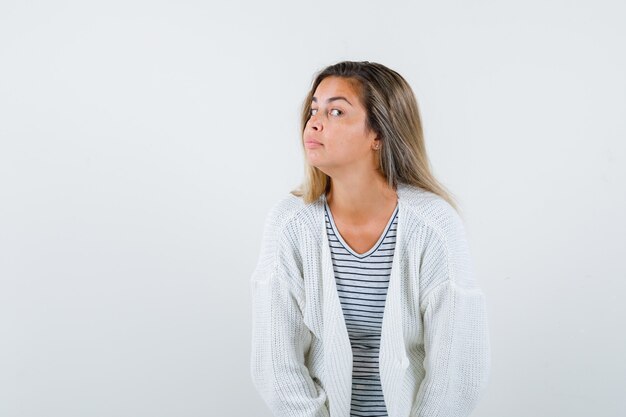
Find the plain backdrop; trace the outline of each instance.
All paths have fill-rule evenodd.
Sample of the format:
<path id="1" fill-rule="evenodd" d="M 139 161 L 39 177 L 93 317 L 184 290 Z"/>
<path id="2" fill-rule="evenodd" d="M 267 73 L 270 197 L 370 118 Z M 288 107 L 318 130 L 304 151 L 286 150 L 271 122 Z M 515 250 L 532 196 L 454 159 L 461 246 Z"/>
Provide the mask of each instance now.
<path id="1" fill-rule="evenodd" d="M 626 7 L 622 1 L 531 1 L 343 2 L 75 1 L 5 1 L 0 2 L 0 417 L 67 417 L 272 416 L 250 382 L 251 313 L 249 280 L 257 259 L 264 219 L 270 207 L 303 180 L 304 159 L 299 136 L 300 107 L 316 72 L 343 59 L 381 62 L 403 75 L 414 89 L 423 119 L 428 152 L 436 177 L 456 195 L 463 211 L 478 282 L 488 298 L 493 373 L 473 417 L 621 417 L 626 407 L 625 315 L 626 265 Z"/>

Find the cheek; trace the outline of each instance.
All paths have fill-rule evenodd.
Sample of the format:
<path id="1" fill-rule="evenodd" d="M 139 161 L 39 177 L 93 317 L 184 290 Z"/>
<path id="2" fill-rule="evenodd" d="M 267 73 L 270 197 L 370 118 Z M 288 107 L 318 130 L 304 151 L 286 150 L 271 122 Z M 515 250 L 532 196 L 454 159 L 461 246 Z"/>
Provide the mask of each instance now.
<path id="1" fill-rule="evenodd" d="M 362 158 L 367 152 L 367 147 L 362 138 L 351 136 L 353 137 L 344 136 L 338 136 L 331 140 L 329 145 L 326 150 L 332 157 L 338 161 L 342 161 L 346 162 Z"/>
<path id="2" fill-rule="evenodd" d="M 367 137 L 365 134 L 363 125 L 359 124 L 343 123 L 338 123 L 334 124 L 327 124 L 325 127 L 326 132 L 325 133 L 326 147 L 328 151 L 332 151 L 334 155 L 353 154 L 360 154 L 368 150 L 368 144 Z"/>
<path id="3" fill-rule="evenodd" d="M 349 148 L 352 152 L 359 152 L 368 147 L 367 138 L 364 134 L 363 130 L 358 126 L 350 126 L 350 128 L 344 130 L 340 140 L 342 144 L 345 148 Z"/>

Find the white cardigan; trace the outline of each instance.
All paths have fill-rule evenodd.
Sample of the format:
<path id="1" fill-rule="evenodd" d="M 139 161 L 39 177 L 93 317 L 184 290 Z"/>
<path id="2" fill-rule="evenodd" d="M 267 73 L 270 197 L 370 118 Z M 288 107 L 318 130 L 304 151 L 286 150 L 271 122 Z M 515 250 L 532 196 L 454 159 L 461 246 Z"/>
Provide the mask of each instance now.
<path id="1" fill-rule="evenodd" d="M 402 182 L 397 186 L 398 202 L 397 237 L 382 324 L 379 358 L 380 379 L 389 417 L 466 417 L 474 409 L 488 382 L 490 367 L 490 347 L 485 295 L 475 283 L 469 249 L 462 220 L 452 206 L 435 194 Z M 326 229 L 322 198 L 311 204 L 305 204 L 301 198 L 289 194 L 272 208 L 266 219 L 258 262 L 251 278 L 251 288 L 253 313 L 251 353 L 251 375 L 254 385 L 275 417 L 350 417 L 352 351 L 336 286 Z"/>

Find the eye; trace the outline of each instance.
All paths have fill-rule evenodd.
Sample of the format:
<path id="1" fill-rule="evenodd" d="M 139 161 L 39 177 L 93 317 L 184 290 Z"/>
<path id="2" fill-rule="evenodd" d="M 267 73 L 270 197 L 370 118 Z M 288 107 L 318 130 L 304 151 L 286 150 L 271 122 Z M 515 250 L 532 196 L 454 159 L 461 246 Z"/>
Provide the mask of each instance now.
<path id="1" fill-rule="evenodd" d="M 310 115 L 314 115 L 317 110 L 318 109 L 310 109 Z"/>
<path id="2" fill-rule="evenodd" d="M 341 110 L 337 109 L 333 109 L 332 108 L 331 113 L 334 111 L 338 112 L 334 115 L 338 116 L 344 113 Z"/>

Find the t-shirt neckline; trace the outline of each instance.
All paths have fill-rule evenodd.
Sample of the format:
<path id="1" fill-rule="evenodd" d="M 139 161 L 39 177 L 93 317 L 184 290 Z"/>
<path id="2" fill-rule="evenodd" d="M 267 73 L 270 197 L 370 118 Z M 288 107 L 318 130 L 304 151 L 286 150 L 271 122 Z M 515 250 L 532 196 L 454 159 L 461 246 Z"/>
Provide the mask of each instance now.
<path id="1" fill-rule="evenodd" d="M 328 215 L 333 232 L 344 248 L 354 256 L 358 258 L 364 258 L 370 255 L 375 252 L 382 243 L 387 235 L 390 228 L 397 214 L 398 210 L 398 203 L 396 203 L 396 206 L 380 236 L 377 241 L 370 249 L 363 253 L 359 254 L 348 245 L 342 237 L 335 224 L 333 215 L 327 203 L 326 197 L 327 196 L 323 195 L 323 201 L 326 213 Z"/>

